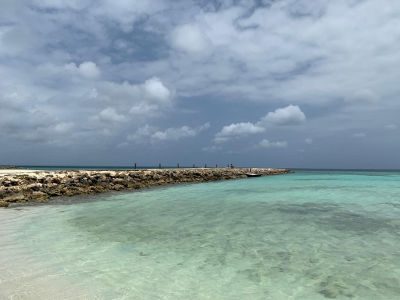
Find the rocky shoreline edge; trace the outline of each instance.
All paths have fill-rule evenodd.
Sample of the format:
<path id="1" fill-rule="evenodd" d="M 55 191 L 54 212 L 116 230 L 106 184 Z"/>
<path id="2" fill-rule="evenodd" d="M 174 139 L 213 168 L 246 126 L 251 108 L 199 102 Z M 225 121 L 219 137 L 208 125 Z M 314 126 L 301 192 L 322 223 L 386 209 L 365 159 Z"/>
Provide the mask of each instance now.
<path id="1" fill-rule="evenodd" d="M 165 169 L 133 170 L 113 171 L 109 170 L 99 171 L 86 171 L 82 170 L 66 171 L 49 171 L 51 172 L 40 171 L 28 173 L 6 174 L 0 176 L 0 207 L 7 207 L 15 203 L 39 203 L 48 202 L 51 197 L 85 195 L 114 191 L 133 190 L 165 185 L 214 181 L 242 178 L 246 178 L 249 168 L 195 168 L 193 169 Z M 291 172 L 286 169 L 256 168 L 252 168 L 250 173 L 259 174 L 263 176 L 285 174 Z"/>

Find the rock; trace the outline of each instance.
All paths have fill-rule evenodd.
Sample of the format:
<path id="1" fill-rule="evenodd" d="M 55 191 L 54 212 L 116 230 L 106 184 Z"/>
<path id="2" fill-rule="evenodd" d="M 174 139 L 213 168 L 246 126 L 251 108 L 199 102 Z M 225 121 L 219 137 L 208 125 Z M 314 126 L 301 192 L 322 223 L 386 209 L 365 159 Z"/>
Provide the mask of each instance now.
<path id="1" fill-rule="evenodd" d="M 47 202 L 48 198 L 49 200 L 49 195 L 43 192 L 39 191 L 35 191 L 31 194 L 30 198 L 37 202 Z"/>
<path id="2" fill-rule="evenodd" d="M 74 188 L 70 187 L 65 187 L 61 189 L 61 194 L 67 196 L 72 196 L 76 194 Z"/>
<path id="3" fill-rule="evenodd" d="M 116 178 L 111 181 L 115 184 L 123 185 L 126 181 L 124 179 L 120 178 Z"/>
<path id="4" fill-rule="evenodd" d="M 10 193 L 6 187 L 1 187 L 0 185 L 0 199 L 2 199 L 6 197 L 6 196 L 10 194 Z"/>
<path id="5" fill-rule="evenodd" d="M 126 187 L 120 184 L 117 184 L 113 186 L 113 190 L 119 191 L 124 189 Z"/>
<path id="6" fill-rule="evenodd" d="M 9 206 L 9 203 L 5 201 L 1 200 L 0 201 L 0 207 L 4 207 L 2 208 L 7 207 Z"/>
<path id="7" fill-rule="evenodd" d="M 53 177 L 51 180 L 52 183 L 56 184 L 60 184 L 61 182 L 62 181 L 58 178 L 57 177 Z"/>
<path id="8" fill-rule="evenodd" d="M 42 188 L 43 184 L 39 183 L 31 183 L 33 184 L 29 184 L 26 186 L 26 190 L 38 191 Z"/>
<path id="9" fill-rule="evenodd" d="M 9 175 L 0 177 L 0 200 L 4 206 L 14 202 L 20 202 L 33 201 L 40 202 L 47 201 L 49 197 L 60 196 L 64 195 L 69 196 L 98 193 L 115 190 L 138 189 L 162 185 L 195 182 L 206 182 L 227 179 L 244 178 L 249 169 L 229 169 L 225 168 L 213 169 L 208 169 L 196 168 L 194 169 L 180 169 L 115 171 L 69 171 L 47 172 L 36 173 L 33 175 Z M 253 168 L 251 172 L 263 175 L 269 175 L 284 174 L 290 172 L 287 170 L 263 169 Z"/>
<path id="10" fill-rule="evenodd" d="M 11 203 L 12 202 L 25 202 L 26 200 L 26 198 L 24 194 L 22 193 L 17 193 L 15 194 L 9 195 L 2 199 L 3 201 Z"/>
<path id="11" fill-rule="evenodd" d="M 90 186 L 89 189 L 90 193 L 100 193 L 106 191 L 102 186 L 98 186 L 99 185 L 95 186 Z"/>

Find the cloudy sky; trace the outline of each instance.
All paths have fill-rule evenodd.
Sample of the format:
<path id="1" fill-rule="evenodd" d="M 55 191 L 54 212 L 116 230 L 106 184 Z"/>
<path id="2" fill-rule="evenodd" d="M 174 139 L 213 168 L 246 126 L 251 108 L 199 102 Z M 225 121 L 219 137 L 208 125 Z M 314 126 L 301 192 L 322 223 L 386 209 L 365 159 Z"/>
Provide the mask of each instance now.
<path id="1" fill-rule="evenodd" d="M 400 2 L 396 0 L 246 0 L 0 0 L 0 164 L 93 165 L 127 165 L 136 162 L 140 165 L 171 165 L 233 164 L 247 166 L 334 168 L 400 168 Z"/>

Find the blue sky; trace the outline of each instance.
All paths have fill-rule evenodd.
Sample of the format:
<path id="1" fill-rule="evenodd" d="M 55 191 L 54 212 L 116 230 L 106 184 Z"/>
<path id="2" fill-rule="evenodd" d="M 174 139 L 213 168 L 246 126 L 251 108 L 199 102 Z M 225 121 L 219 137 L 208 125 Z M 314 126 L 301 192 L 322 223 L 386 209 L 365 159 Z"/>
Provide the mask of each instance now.
<path id="1" fill-rule="evenodd" d="M 135 162 L 141 165 L 206 164 L 211 165 L 232 163 L 238 165 L 326 168 L 400 168 L 399 112 L 400 44 L 400 2 L 394 1 L 362 0 L 247 0 L 130 1 L 126 0 L 1 0 L 0 8 L 0 164 L 45 164 L 126 165 Z"/>

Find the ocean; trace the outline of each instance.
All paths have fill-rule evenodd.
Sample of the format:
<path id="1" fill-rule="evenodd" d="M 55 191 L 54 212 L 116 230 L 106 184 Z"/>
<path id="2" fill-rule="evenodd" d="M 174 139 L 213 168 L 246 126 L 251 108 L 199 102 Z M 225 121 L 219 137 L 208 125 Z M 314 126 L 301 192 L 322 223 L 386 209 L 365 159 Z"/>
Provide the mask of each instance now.
<path id="1" fill-rule="evenodd" d="M 328 299 L 400 299 L 400 172 L 370 171 L 297 171 L 293 174 L 227 181 L 173 186 L 140 191 L 75 197 L 67 201 L 59 200 L 47 205 L 26 206 L 0 210 L 0 299 Z"/>

